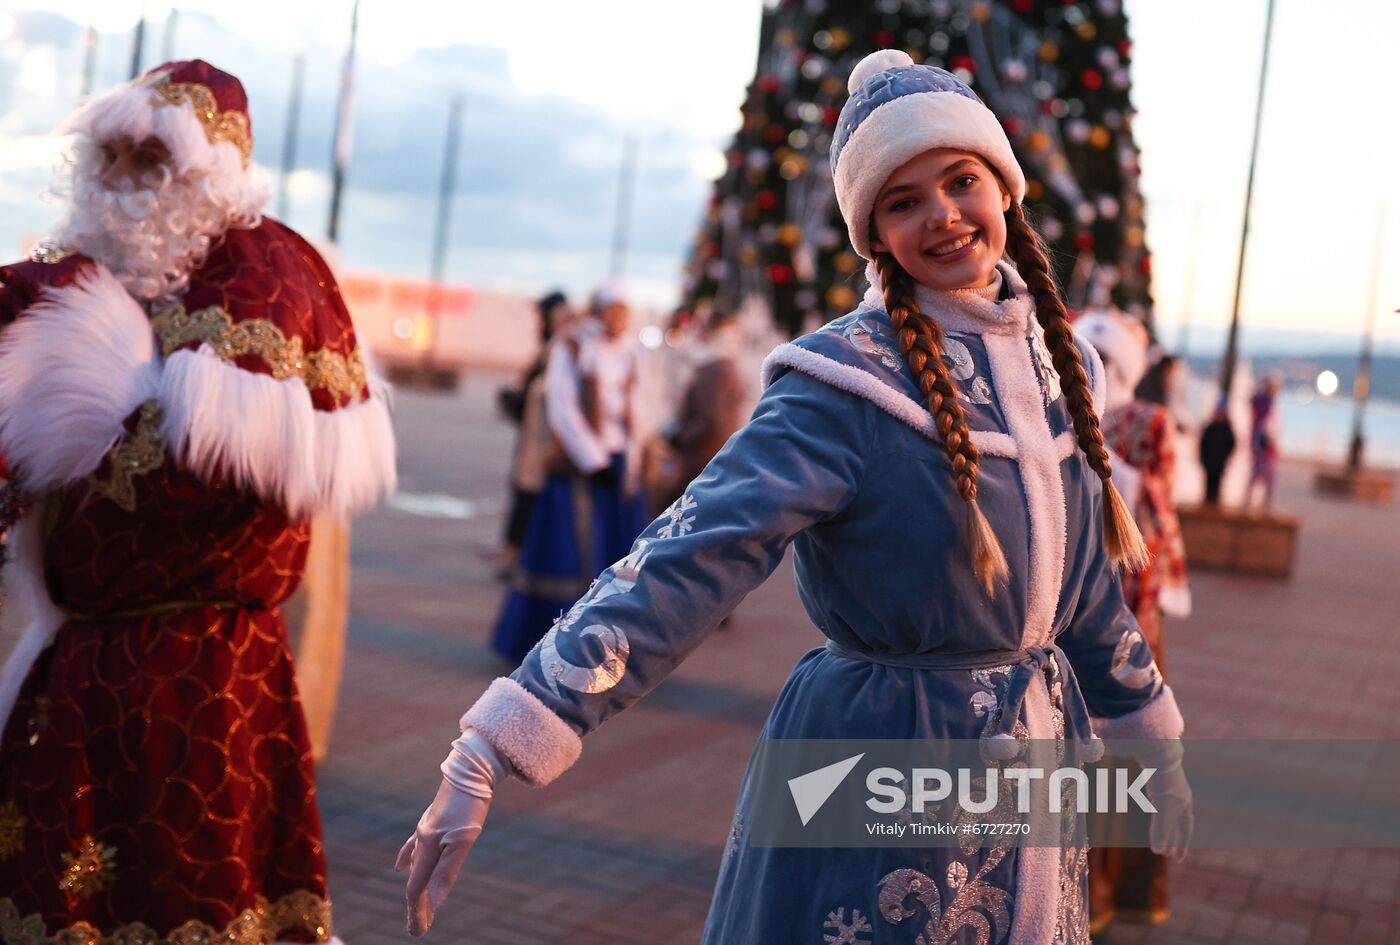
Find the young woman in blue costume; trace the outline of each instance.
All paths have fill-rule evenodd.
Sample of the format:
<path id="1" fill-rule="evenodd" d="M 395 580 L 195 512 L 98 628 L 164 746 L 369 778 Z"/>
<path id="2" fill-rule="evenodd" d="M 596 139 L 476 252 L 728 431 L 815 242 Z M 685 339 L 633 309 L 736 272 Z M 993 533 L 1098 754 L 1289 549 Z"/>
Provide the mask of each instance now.
<path id="1" fill-rule="evenodd" d="M 553 628 L 510 677 L 496 680 L 462 719 L 462 733 L 443 765 L 444 783 L 398 858 L 408 876 L 409 931 L 424 932 L 481 830 L 494 788 L 508 773 L 537 786 L 550 782 L 578 758 L 582 737 L 656 686 L 778 563 L 791 543 L 803 605 L 827 641 L 796 665 L 764 729 L 765 739 L 981 739 L 1004 759 L 1033 738 L 1095 744 L 1096 736 L 1151 739 L 1154 848 L 1183 850 L 1190 830 L 1190 795 L 1180 767 L 1181 715 L 1122 596 L 1117 567 L 1140 562 L 1143 543 L 1115 488 L 1093 404 L 1103 402 L 1103 371 L 1092 349 L 1076 342 L 1038 237 L 1023 216 L 1024 177 L 996 117 L 953 75 L 884 50 L 856 66 L 831 151 L 836 194 L 855 250 L 869 260 L 870 289 L 859 309 L 770 354 L 764 369 L 765 392 L 752 417 L 678 500 Z M 980 849 L 793 849 L 734 844 L 725 852 L 704 937 L 706 945 L 842 942 L 1047 944 L 1088 942 L 1084 850 L 1070 845 Z M 752 770 L 740 790 L 735 827 L 742 837 L 749 812 Z"/>

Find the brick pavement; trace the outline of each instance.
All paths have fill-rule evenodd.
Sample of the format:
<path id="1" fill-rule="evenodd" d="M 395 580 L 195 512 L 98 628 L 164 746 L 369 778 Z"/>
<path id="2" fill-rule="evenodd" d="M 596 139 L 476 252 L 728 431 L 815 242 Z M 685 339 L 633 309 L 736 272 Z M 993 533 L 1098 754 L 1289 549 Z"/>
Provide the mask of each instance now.
<path id="1" fill-rule="evenodd" d="M 787 563 L 739 609 L 731 629 L 718 632 L 652 695 L 590 737 L 581 762 L 544 791 L 511 784 L 502 792 L 451 901 L 442 908 L 430 940 L 468 945 L 647 945 L 698 940 L 740 778 L 755 735 L 792 663 L 820 638 L 804 620 Z M 318 776 L 338 933 L 351 945 L 404 944 L 402 878 L 392 872 L 393 857 L 438 782 L 436 767 L 455 731 L 455 719 L 504 667 L 484 645 L 502 591 L 477 553 L 495 543 L 508 457 L 506 429 L 490 415 L 490 395 L 501 378 L 475 374 L 456 397 L 400 391 L 397 416 L 404 492 L 470 499 L 480 514 L 464 519 L 425 517 L 387 506 L 355 523 L 351 627 L 343 689 L 331 751 Z M 1281 478 L 1281 504 L 1305 517 L 1297 573 L 1289 584 L 1194 574 L 1196 617 L 1169 625 L 1169 673 L 1194 737 L 1279 736 L 1400 738 L 1400 650 L 1391 643 L 1400 567 L 1400 511 L 1320 502 L 1309 495 L 1307 469 L 1289 465 Z M 1201 851 L 1177 872 L 1171 920 L 1156 929 L 1121 927 L 1095 939 L 1102 945 L 1400 945 L 1400 851 Z"/>

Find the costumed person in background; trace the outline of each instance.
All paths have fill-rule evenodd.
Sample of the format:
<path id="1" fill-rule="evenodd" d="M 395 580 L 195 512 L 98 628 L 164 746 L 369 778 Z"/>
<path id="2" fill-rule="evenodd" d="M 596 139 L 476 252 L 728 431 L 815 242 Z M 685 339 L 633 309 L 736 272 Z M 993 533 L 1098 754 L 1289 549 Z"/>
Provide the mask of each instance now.
<path id="1" fill-rule="evenodd" d="M 394 440 L 383 392 L 367 377 L 364 357 L 332 274 L 305 239 L 261 213 L 265 194 L 254 166 L 246 96 L 238 80 L 200 60 L 165 64 L 90 102 L 66 122 L 75 151 L 59 182 L 70 201 L 66 217 L 30 260 L 0 268 L 0 452 L 36 507 L 17 522 L 5 582 L 27 619 L 0 683 L 0 714 L 7 718 L 0 750 L 0 928 L 8 942 L 324 942 L 332 936 L 312 756 L 279 606 L 298 586 L 307 552 L 310 516 L 325 511 L 346 517 L 394 488 Z"/>
<path id="2" fill-rule="evenodd" d="M 1236 439 L 1228 413 L 1228 400 L 1222 396 L 1201 434 L 1199 449 L 1199 458 L 1205 474 L 1204 503 L 1209 506 L 1218 506 L 1220 502 L 1220 491 L 1226 467 L 1236 447 Z"/>
<path id="3" fill-rule="evenodd" d="M 799 660 L 762 731 L 765 739 L 973 739 L 988 765 L 1013 764 L 1046 750 L 1093 758 L 1098 736 L 1142 738 L 1142 760 L 1159 769 L 1144 788 L 1156 807 L 1151 841 L 1162 852 L 1182 853 L 1191 827 L 1190 795 L 1181 765 L 1182 716 L 1122 595 L 1118 567 L 1142 564 L 1147 551 L 1115 487 L 1093 403 L 1102 401 L 1103 376 L 1092 348 L 1076 341 L 1040 241 L 1023 214 L 1024 177 L 997 117 L 953 74 L 887 49 L 857 64 L 831 149 L 836 193 L 854 249 L 869 260 L 870 290 L 857 310 L 770 354 L 755 414 L 681 497 L 552 629 L 509 678 L 497 679 L 464 716 L 437 795 L 401 851 L 412 933 L 425 931 L 481 830 L 494 792 L 508 772 L 534 785 L 548 784 L 578 759 L 584 736 L 659 684 L 794 547 L 798 592 L 828 642 Z M 805 945 L 814 941 L 1080 943 L 1088 942 L 1086 851 L 1069 838 L 1077 818 L 1054 814 L 1049 843 L 804 849 L 749 844 L 753 766 L 745 778 L 703 940 L 708 945 Z M 1028 795 L 1039 812 L 1050 807 L 1045 781 L 1034 781 Z"/>
<path id="4" fill-rule="evenodd" d="M 1136 494 L 1128 497 L 1151 560 L 1137 571 L 1123 574 L 1123 594 L 1154 654 L 1158 669 L 1166 674 L 1163 613 L 1181 619 L 1191 616 L 1191 601 L 1186 579 L 1184 543 L 1175 507 L 1176 433 L 1174 421 L 1164 405 L 1169 396 L 1170 365 L 1148 365 L 1148 335 L 1142 323 L 1116 312 L 1090 312 L 1075 322 L 1075 329 L 1093 345 L 1102 358 L 1109 383 L 1102 429 L 1108 446 L 1137 473 Z M 1126 835 L 1109 816 L 1094 816 L 1089 823 L 1092 932 L 1098 933 L 1116 918 L 1157 925 L 1165 921 L 1169 913 L 1168 860 L 1148 849 L 1124 846 Z M 1115 765 L 1133 766 L 1132 760 L 1114 760 Z M 1153 401 L 1137 395 L 1140 391 L 1155 396 Z"/>
<path id="5" fill-rule="evenodd" d="M 629 329 L 630 305 L 619 285 L 606 284 L 595 293 L 590 318 L 551 345 L 544 377 L 545 415 L 557 445 L 548 475 L 533 505 L 521 554 L 492 636 L 492 649 L 511 662 L 519 661 L 540 640 L 560 613 L 571 605 L 607 563 L 625 555 L 646 522 L 646 497 L 640 483 L 642 408 L 639 393 L 640 349 Z"/>
<path id="6" fill-rule="evenodd" d="M 1251 474 L 1246 490 L 1245 507 L 1253 508 L 1257 484 L 1262 491 L 1259 507 L 1266 512 L 1272 507 L 1275 493 L 1279 448 L 1280 427 L 1277 398 L 1281 385 L 1279 377 L 1270 375 L 1260 384 L 1250 402 L 1251 414 L 1250 448 L 1251 452 Z"/>
<path id="7" fill-rule="evenodd" d="M 688 483 L 696 479 L 733 433 L 742 426 L 746 418 L 746 387 L 735 364 L 742 338 L 737 319 L 732 313 L 711 315 L 694 355 L 694 369 L 680 402 L 673 430 L 667 438 L 675 456 L 676 472 L 672 499 L 679 498 Z"/>
<path id="8" fill-rule="evenodd" d="M 544 401 L 544 374 L 554 336 L 567 330 L 571 315 L 565 294 L 553 290 L 538 301 L 539 333 L 539 352 L 515 387 L 502 389 L 497 398 L 503 413 L 519 427 L 511 473 L 511 499 L 504 530 L 502 548 L 490 558 L 492 563 L 508 571 L 518 560 L 535 500 L 543 485 L 555 443 L 546 421 Z"/>

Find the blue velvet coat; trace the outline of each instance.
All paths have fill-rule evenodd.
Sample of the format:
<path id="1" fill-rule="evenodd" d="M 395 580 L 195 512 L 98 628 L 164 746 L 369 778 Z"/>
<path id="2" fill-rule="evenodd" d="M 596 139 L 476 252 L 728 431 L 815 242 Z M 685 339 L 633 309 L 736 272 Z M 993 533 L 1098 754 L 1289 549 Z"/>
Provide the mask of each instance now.
<path id="1" fill-rule="evenodd" d="M 979 738 L 995 727 L 1022 738 L 1063 738 L 1080 690 L 1097 732 L 1125 737 L 1178 737 L 1181 718 L 1123 597 L 1101 540 L 1101 483 L 1082 456 L 1029 299 L 1013 269 L 1003 268 L 1003 300 L 996 302 L 967 293 L 923 293 L 919 304 L 946 329 L 945 357 L 958 384 L 981 457 L 980 504 L 1003 545 L 1012 579 L 989 599 L 971 571 L 963 530 L 966 510 L 877 290 L 854 312 L 772 353 L 765 364 L 765 391 L 752 417 L 687 490 L 559 621 L 510 679 L 498 680 L 463 719 L 487 736 L 527 780 L 544 784 L 574 761 L 582 737 L 657 685 L 794 548 L 799 593 L 812 623 L 836 645 L 811 650 L 795 667 L 764 729 L 766 738 Z M 842 942 L 1007 942 L 1030 945 L 1088 941 L 1084 849 L 801 849 L 756 847 L 743 843 L 750 784 L 746 776 L 705 933 L 706 945 Z M 1037 652 L 1026 697 L 1003 714 L 1009 680 Z M 1079 346 L 1102 403 L 1102 367 L 1090 346 Z M 988 667 L 989 652 L 1014 654 Z"/>

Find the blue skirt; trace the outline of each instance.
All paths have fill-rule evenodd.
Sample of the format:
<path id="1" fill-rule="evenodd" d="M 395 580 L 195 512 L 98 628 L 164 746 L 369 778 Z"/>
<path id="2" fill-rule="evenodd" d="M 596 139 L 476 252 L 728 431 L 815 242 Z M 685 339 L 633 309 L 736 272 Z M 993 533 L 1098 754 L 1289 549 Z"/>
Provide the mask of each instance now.
<path id="1" fill-rule="evenodd" d="M 648 521 L 645 493 L 625 496 L 621 485 L 627 479 L 625 454 L 613 454 L 612 467 L 618 487 L 605 489 L 568 474 L 550 474 L 533 505 L 519 561 L 492 635 L 491 647 L 509 662 L 520 662 L 562 613 L 570 608 L 587 590 L 593 579 L 604 569 L 625 556 Z"/>

